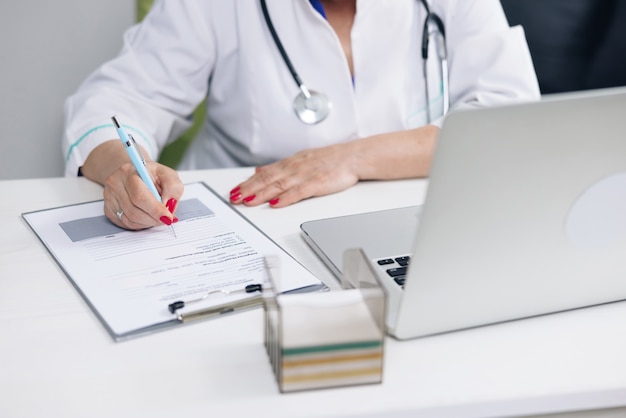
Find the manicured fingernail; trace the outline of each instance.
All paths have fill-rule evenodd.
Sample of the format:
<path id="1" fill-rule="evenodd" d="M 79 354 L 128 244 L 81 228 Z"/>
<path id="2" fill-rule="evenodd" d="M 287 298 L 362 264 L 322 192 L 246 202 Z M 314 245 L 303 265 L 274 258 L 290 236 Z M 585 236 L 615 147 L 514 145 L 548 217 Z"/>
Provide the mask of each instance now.
<path id="1" fill-rule="evenodd" d="M 253 200 L 254 198 L 255 200 L 256 195 L 252 195 L 250 196 L 249 196 L 243 199 L 244 202 L 247 203 Z"/>
<path id="2" fill-rule="evenodd" d="M 173 213 L 177 203 L 177 200 L 173 198 L 171 198 L 166 202 L 166 206 L 170 213 Z"/>
<path id="3" fill-rule="evenodd" d="M 232 196 L 236 194 L 240 191 L 240 187 L 236 187 L 230 191 L 230 195 Z"/>
<path id="4" fill-rule="evenodd" d="M 236 201 L 240 199 L 242 197 L 241 193 L 237 193 L 235 194 L 230 196 L 230 200 L 232 201 Z"/>
<path id="5" fill-rule="evenodd" d="M 161 216 L 163 217 L 160 217 L 161 222 L 169 226 L 170 225 L 172 224 L 172 220 L 166 216 Z"/>
<path id="6" fill-rule="evenodd" d="M 174 217 L 172 223 L 176 223 L 180 220 L 179 219 L 178 217 Z"/>
<path id="7" fill-rule="evenodd" d="M 279 202 L 279 198 L 274 198 L 276 199 L 273 199 L 269 201 L 269 205 L 275 205 Z"/>

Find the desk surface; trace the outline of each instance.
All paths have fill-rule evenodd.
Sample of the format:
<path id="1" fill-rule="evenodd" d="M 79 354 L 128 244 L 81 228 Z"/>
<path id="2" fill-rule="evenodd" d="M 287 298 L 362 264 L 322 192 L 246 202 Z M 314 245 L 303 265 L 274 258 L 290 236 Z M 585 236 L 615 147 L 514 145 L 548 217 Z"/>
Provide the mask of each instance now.
<path id="1" fill-rule="evenodd" d="M 295 416 L 413 417 L 516 416 L 553 412 L 626 406 L 626 303 L 618 303 L 415 340 L 402 342 L 386 338 L 383 384 L 285 394 L 279 394 L 262 342 L 262 313 L 260 309 L 196 323 L 115 344 L 107 332 L 21 218 L 23 212 L 102 198 L 100 187 L 84 179 L 51 179 L 0 181 L 0 216 L 4 221 L 0 244 L 0 417 L 104 417 Z M 330 286 L 338 286 L 331 275 L 300 238 L 299 223 L 312 219 L 417 204 L 422 201 L 428 184 L 423 179 L 387 182 L 364 182 L 343 193 L 312 199 L 278 210 L 264 206 L 239 210 Z M 223 195 L 252 172 L 249 168 L 187 172 L 180 173 L 186 182 L 203 180 Z"/>

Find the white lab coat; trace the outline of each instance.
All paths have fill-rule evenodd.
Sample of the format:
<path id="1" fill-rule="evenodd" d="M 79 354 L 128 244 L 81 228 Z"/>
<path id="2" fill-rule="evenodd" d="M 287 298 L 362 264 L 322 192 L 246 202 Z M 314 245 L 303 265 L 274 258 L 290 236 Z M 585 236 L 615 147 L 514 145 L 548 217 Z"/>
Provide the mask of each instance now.
<path id="1" fill-rule="evenodd" d="M 143 23 L 128 29 L 120 55 L 95 71 L 66 102 L 66 125 L 63 148 L 66 159 L 66 175 L 74 176 L 91 150 L 103 141 L 118 138 L 109 117 L 115 114 L 155 160 L 164 145 L 175 138 L 189 126 L 189 114 L 207 96 L 207 120 L 178 168 L 191 169 L 262 165 L 293 154 L 302 149 L 322 146 L 380 133 L 408 129 L 426 124 L 424 79 L 420 49 L 425 11 L 417 0 L 358 0 L 352 35 L 354 74 L 353 81 L 340 43 L 328 22 L 305 0 L 267 0 L 268 8 L 277 32 L 296 70 L 308 88 L 325 93 L 333 104 L 327 119 L 316 125 L 304 125 L 295 114 L 291 104 L 299 91 L 273 41 L 263 18 L 259 2 L 254 0 L 157 1 Z M 494 105 L 505 102 L 537 99 L 540 93 L 522 28 L 509 28 L 498 0 L 431 0 L 431 7 L 445 23 L 450 70 L 450 101 L 452 110 L 464 107 Z M 441 116 L 441 97 L 437 97 L 439 82 L 439 62 L 434 51 L 428 64 L 432 107 Z"/>

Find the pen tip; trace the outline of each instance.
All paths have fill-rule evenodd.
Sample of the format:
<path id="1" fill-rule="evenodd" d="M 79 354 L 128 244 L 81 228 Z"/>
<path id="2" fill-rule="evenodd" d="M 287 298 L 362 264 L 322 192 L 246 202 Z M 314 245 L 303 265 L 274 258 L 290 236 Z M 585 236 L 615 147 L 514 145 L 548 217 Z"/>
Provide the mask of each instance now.
<path id="1" fill-rule="evenodd" d="M 111 119 L 113 122 L 116 128 L 120 128 L 120 125 L 118 121 L 117 120 L 116 115 L 113 115 L 111 118 Z"/>

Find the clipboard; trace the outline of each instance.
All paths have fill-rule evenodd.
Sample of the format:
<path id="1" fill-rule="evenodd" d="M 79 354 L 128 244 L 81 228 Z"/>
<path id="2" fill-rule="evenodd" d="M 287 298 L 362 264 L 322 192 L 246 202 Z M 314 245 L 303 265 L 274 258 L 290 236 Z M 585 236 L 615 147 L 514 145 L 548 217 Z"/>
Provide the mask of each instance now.
<path id="1" fill-rule="evenodd" d="M 235 291 L 251 284 L 262 284 L 267 280 L 263 257 L 271 256 L 279 260 L 284 277 L 281 292 L 317 291 L 327 289 L 325 285 L 274 241 L 242 215 L 204 182 L 188 183 L 177 209 L 176 237 L 166 225 L 139 231 L 127 231 L 113 224 L 103 215 L 103 200 L 88 202 L 24 213 L 23 218 L 88 305 L 114 340 L 120 341 L 181 325 L 197 319 L 213 318 L 261 306 L 260 292 L 253 294 Z M 178 300 L 191 300 L 214 290 L 224 290 L 208 297 L 201 303 L 191 305 L 173 313 L 168 310 L 168 304 Z"/>

